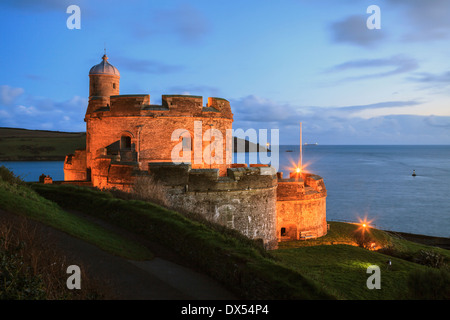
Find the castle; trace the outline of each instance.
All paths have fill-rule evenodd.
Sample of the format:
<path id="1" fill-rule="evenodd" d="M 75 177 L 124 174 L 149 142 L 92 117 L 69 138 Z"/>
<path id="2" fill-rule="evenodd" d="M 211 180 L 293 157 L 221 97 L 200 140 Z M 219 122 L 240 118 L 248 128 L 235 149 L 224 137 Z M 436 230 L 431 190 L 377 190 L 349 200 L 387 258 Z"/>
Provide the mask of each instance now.
<path id="1" fill-rule="evenodd" d="M 291 173 L 289 178 L 283 178 L 282 174 L 269 165 L 232 164 L 230 160 L 233 150 L 232 138 L 229 133 L 232 128 L 233 116 L 229 101 L 221 98 L 208 98 L 205 107 L 201 96 L 175 95 L 162 95 L 162 105 L 150 104 L 150 96 L 146 94 L 119 95 L 120 77 L 119 70 L 108 62 L 108 57 L 104 55 L 101 62 L 90 69 L 89 100 L 85 117 L 86 127 L 86 148 L 66 156 L 64 164 L 64 178 L 68 183 L 83 181 L 101 189 L 118 189 L 130 192 L 137 179 L 148 174 L 164 185 L 171 207 L 195 212 L 210 220 L 237 230 L 252 239 L 260 239 L 267 249 L 276 249 L 279 241 L 321 237 L 327 233 L 326 210 L 326 190 L 322 177 L 308 173 Z"/>

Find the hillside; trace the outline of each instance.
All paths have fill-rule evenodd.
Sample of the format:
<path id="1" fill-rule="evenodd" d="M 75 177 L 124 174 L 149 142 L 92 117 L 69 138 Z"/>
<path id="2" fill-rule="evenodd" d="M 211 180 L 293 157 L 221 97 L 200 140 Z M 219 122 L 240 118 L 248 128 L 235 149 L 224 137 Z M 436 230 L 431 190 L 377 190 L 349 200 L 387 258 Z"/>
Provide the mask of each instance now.
<path id="1" fill-rule="evenodd" d="M 38 130 L 32 130 L 12 128 L 0 128 L 0 161 L 63 161 L 66 155 L 72 153 L 77 149 L 81 149 L 85 148 L 86 138 L 86 134 L 83 132 L 74 133 L 66 132 Z"/>
<path id="2" fill-rule="evenodd" d="M 86 146 L 86 132 L 68 132 L 37 130 L 32 130 L 16 128 L 10 128 L 0 127 L 0 161 L 63 161 L 66 155 L 72 153 L 78 149 L 84 149 Z M 250 146 L 255 145 L 245 139 L 245 151 L 250 150 Z M 234 137 L 234 150 L 236 151 L 237 142 L 242 139 Z M 266 147 L 261 147 L 262 151 L 266 150 Z M 258 146 L 253 147 L 257 150 Z"/>
<path id="3" fill-rule="evenodd" d="M 158 243 L 174 253 L 184 262 L 214 279 L 239 298 L 244 299 L 283 300 L 324 299 L 360 300 L 437 299 L 450 298 L 450 275 L 447 268 L 450 258 L 450 252 L 444 249 L 417 244 L 376 229 L 367 229 L 362 240 L 359 225 L 330 221 L 330 230 L 326 236 L 315 240 L 282 242 L 278 250 L 266 251 L 259 244 L 230 229 L 205 221 L 197 216 L 186 213 L 182 214 L 147 202 L 139 201 L 117 192 L 103 192 L 90 188 L 62 185 L 29 184 L 29 187 L 10 187 L 3 183 L 3 199 L 0 203 L 0 209 L 10 212 L 16 212 L 45 222 L 48 209 L 44 209 L 43 204 L 55 206 L 68 212 L 77 211 L 88 217 L 101 220 L 142 238 L 146 241 Z M 369 290 L 365 284 L 369 276 L 366 271 L 370 265 L 377 265 L 381 268 L 382 290 Z M 72 219 L 65 214 L 58 214 L 50 219 Z M 364 246 L 376 243 L 376 250 L 369 250 Z M 392 260 L 392 266 L 387 269 L 387 260 Z"/>

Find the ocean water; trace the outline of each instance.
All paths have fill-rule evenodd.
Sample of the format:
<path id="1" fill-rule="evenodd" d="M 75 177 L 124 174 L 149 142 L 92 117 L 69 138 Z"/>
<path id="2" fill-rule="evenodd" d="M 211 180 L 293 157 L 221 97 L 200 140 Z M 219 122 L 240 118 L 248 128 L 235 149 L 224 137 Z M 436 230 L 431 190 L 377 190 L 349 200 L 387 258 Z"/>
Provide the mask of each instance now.
<path id="1" fill-rule="evenodd" d="M 450 237 L 450 146 L 336 146 L 308 145 L 302 147 L 303 163 L 306 171 L 322 176 L 327 190 L 327 220 L 356 222 L 366 219 L 374 226 L 380 229 L 445 237 Z M 300 147 L 296 146 L 279 146 L 279 170 L 286 178 L 300 160 Z M 411 176 L 415 169 L 416 177 Z"/>
<path id="2" fill-rule="evenodd" d="M 335 146 L 309 145 L 303 147 L 303 162 L 306 171 L 322 176 L 328 192 L 327 201 L 327 220 L 359 222 L 358 221 L 365 218 L 376 227 L 381 229 L 445 237 L 450 237 L 450 146 Z M 5 165 L 26 181 L 37 181 L 42 173 L 48 174 L 55 180 L 63 180 L 63 162 L 0 162 L 0 165 Z M 286 177 L 299 159 L 299 146 L 279 146 L 279 169 Z M 415 169 L 416 177 L 411 176 Z M 251 158 L 246 154 L 246 161 Z"/>

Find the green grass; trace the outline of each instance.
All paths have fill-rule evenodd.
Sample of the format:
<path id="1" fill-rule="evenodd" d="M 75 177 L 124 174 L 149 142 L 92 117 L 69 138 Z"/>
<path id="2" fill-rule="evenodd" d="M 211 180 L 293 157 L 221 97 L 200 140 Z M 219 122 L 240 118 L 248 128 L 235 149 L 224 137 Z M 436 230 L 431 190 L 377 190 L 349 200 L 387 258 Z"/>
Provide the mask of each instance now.
<path id="1" fill-rule="evenodd" d="M 213 228 L 202 223 L 188 218 L 181 214 L 147 202 L 114 198 L 110 193 L 97 191 L 92 189 L 67 185 L 53 185 L 33 184 L 32 187 L 41 195 L 57 203 L 63 207 L 75 209 L 102 219 L 159 243 L 172 250 L 192 265 L 218 281 L 242 299 L 333 299 L 334 297 L 310 280 L 306 279 L 303 275 L 279 263 L 267 252 L 261 246 L 232 230 L 226 230 L 222 227 Z"/>
<path id="2" fill-rule="evenodd" d="M 0 208 L 8 212 L 22 215 L 50 226 L 93 244 L 106 251 L 125 258 L 135 260 L 147 260 L 153 257 L 151 252 L 143 246 L 128 240 L 93 223 L 84 219 L 77 215 L 63 210 L 55 203 L 40 196 L 26 185 L 17 180 L 12 177 L 7 178 L 6 167 L 0 167 L 0 200 Z"/>
<path id="3" fill-rule="evenodd" d="M 219 228 L 213 228 L 198 221 L 194 221 L 178 213 L 147 202 L 118 199 L 110 193 L 87 188 L 65 185 L 53 185 L 33 184 L 32 187 L 40 194 L 64 207 L 75 209 L 110 222 L 160 243 L 176 252 L 181 256 L 226 286 L 240 298 L 249 299 L 327 299 L 334 298 L 348 300 L 384 300 L 441 297 L 449 296 L 444 290 L 436 291 L 439 286 L 428 284 L 437 282 L 442 287 L 450 287 L 450 278 L 446 269 L 435 269 L 413 262 L 415 255 L 423 249 L 441 252 L 448 260 L 448 251 L 429 247 L 396 238 L 383 231 L 374 229 L 368 230 L 366 236 L 376 243 L 378 248 L 388 248 L 389 255 L 356 246 L 359 225 L 331 222 L 327 236 L 315 240 L 282 242 L 279 250 L 267 252 L 250 240 L 235 232 Z M 372 265 L 378 265 L 381 270 L 381 289 L 368 289 L 366 283 L 369 276 L 366 269 Z M 388 270 L 386 263 L 390 258 L 393 266 Z"/>
<path id="4" fill-rule="evenodd" d="M 411 295 L 407 292 L 408 284 L 408 279 L 411 273 L 417 270 L 425 270 L 429 268 L 401 259 L 392 257 L 376 252 L 367 250 L 359 247 L 346 245 L 323 245 L 321 246 L 311 246 L 279 250 L 273 253 L 277 257 L 285 264 L 321 285 L 340 299 L 359 300 L 380 300 L 409 299 Z M 371 290 L 367 288 L 366 281 L 371 274 L 366 273 L 370 265 L 379 265 L 381 272 L 381 290 L 375 289 Z M 390 258 L 392 262 L 391 268 L 387 270 L 387 262 Z"/>
<path id="5" fill-rule="evenodd" d="M 74 152 L 74 150 L 81 148 L 85 148 L 86 138 L 85 133 L 68 133 L 47 131 L 0 128 L 0 161 L 7 161 L 40 160 L 64 160 L 65 156 Z"/>

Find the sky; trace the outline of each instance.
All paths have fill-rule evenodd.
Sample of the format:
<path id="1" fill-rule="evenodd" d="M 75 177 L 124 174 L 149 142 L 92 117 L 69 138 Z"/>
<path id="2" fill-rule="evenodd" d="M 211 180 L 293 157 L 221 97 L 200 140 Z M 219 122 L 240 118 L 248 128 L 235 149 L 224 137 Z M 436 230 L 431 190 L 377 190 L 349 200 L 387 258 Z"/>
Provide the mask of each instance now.
<path id="1" fill-rule="evenodd" d="M 328 145 L 450 144 L 450 1 L 444 0 L 211 0 L 123 1 L 111 0 L 1 0 L 0 8 L 0 127 L 11 127 L 78 132 L 85 130 L 84 117 L 88 101 L 90 67 L 100 62 L 105 49 L 111 64 L 119 69 L 121 75 L 120 94 L 149 94 L 152 104 L 160 103 L 162 94 L 182 94 L 203 96 L 204 105 L 209 97 L 221 97 L 230 101 L 234 119 L 233 128 L 264 130 L 279 130 L 280 144 L 298 144 L 301 121 L 304 142 Z M 80 29 L 69 29 L 67 23 L 73 14 L 66 9 L 72 4 L 80 8 Z M 379 7 L 379 29 L 368 29 L 367 21 L 375 17 L 368 7 L 374 5 Z"/>

